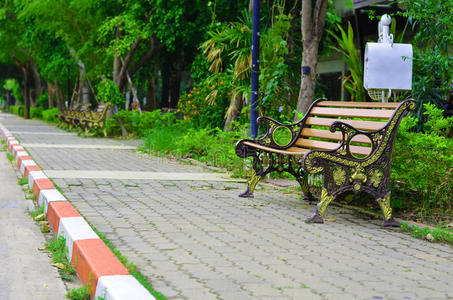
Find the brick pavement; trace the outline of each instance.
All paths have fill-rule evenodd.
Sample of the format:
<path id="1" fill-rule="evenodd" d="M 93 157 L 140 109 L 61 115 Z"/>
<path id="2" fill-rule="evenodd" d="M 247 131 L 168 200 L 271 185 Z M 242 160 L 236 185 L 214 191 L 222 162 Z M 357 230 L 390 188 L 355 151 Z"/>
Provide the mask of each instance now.
<path id="1" fill-rule="evenodd" d="M 366 220 L 345 209 L 330 206 L 327 215 L 336 220 L 323 225 L 305 224 L 303 219 L 312 213 L 314 208 L 299 200 L 297 195 L 285 194 L 267 187 L 258 189 L 254 200 L 240 198 L 236 195 L 246 187 L 243 183 L 206 181 L 132 180 L 66 178 L 54 180 L 67 197 L 88 221 L 101 232 L 149 278 L 155 288 L 171 299 L 444 299 L 453 298 L 453 250 L 451 246 L 430 243 L 412 238 L 396 230 L 382 228 L 379 221 Z M 28 151 L 45 170 L 98 170 L 176 172 L 206 172 L 203 168 L 180 164 L 176 161 L 141 155 L 131 150 L 61 148 L 57 149 L 28 147 Z M 2 114 L 2 122 L 9 130 L 23 132 L 16 136 L 24 143 L 35 143 L 87 145 L 130 145 L 134 142 L 79 137 L 69 134 L 62 136 L 62 131 L 38 121 L 27 121 Z M 36 130 L 45 134 L 28 133 Z"/>

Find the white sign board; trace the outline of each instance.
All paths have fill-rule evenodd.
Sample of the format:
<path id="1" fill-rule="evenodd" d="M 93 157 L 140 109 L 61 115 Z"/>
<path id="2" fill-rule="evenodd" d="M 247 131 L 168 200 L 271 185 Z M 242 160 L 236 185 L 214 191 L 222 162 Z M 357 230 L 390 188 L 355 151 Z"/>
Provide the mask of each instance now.
<path id="1" fill-rule="evenodd" d="M 411 44 L 402 44 L 396 43 L 392 44 L 388 43 L 367 43 L 365 51 L 364 76 L 364 85 L 365 89 L 412 90 L 412 63 L 413 53 Z"/>

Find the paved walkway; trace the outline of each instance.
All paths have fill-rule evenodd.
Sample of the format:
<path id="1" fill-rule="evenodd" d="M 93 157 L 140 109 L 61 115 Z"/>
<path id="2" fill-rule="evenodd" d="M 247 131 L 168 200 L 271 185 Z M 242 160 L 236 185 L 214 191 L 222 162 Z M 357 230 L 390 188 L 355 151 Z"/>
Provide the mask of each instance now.
<path id="1" fill-rule="evenodd" d="M 55 174 L 54 180 L 67 197 L 88 221 L 101 232 L 149 278 L 154 287 L 170 299 L 436 299 L 453 298 L 453 248 L 447 245 L 433 244 L 410 237 L 396 230 L 382 228 L 379 221 L 366 220 L 345 209 L 329 207 L 327 215 L 336 221 L 322 225 L 304 224 L 303 219 L 312 214 L 314 207 L 298 200 L 297 196 L 261 187 L 253 200 L 236 197 L 245 187 L 244 183 L 225 181 L 201 168 L 182 164 L 175 161 L 138 154 L 126 146 L 135 146 L 137 142 L 78 137 L 38 121 L 26 121 L 10 115 L 0 114 L 1 121 L 27 148 L 33 158 L 50 176 Z M 74 147 L 58 147 L 58 145 L 73 145 Z"/>
<path id="2" fill-rule="evenodd" d="M 0 300 L 65 299 L 66 289 L 55 267 L 51 266 L 51 260 L 46 253 L 37 249 L 44 247 L 45 240 L 39 228 L 27 213 L 34 208 L 32 200 L 25 200 L 23 192 L 17 183 L 17 177 L 6 157 L 5 152 L 1 152 L 0 157 L 0 278 Z"/>

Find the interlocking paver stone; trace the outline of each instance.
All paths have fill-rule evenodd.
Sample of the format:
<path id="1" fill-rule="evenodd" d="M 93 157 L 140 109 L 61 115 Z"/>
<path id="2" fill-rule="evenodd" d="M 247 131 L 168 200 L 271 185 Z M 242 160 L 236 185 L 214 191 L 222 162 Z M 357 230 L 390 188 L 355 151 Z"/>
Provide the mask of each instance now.
<path id="1" fill-rule="evenodd" d="M 451 246 L 430 243 L 412 238 L 399 231 L 380 227 L 378 221 L 365 219 L 346 209 L 330 206 L 328 212 L 329 217 L 336 220 L 322 225 L 306 224 L 302 221 L 313 212 L 314 207 L 300 201 L 298 195 L 286 194 L 267 186 L 258 187 L 254 199 L 237 198 L 237 194 L 245 188 L 245 184 L 232 182 L 89 178 L 56 178 L 54 182 L 88 221 L 101 232 L 150 279 L 155 288 L 171 299 L 415 299 L 452 298 L 451 285 L 453 281 L 453 250 Z M 1 121 L 23 143 L 32 145 L 27 149 L 35 161 L 45 170 L 138 171 L 142 172 L 205 173 L 205 169 L 160 157 L 139 154 L 129 149 L 95 149 L 89 145 L 106 146 L 137 146 L 139 142 L 97 138 L 82 138 L 38 121 L 24 120 L 11 116 Z M 72 145 L 71 148 L 44 148 L 31 146 L 38 143 Z"/>

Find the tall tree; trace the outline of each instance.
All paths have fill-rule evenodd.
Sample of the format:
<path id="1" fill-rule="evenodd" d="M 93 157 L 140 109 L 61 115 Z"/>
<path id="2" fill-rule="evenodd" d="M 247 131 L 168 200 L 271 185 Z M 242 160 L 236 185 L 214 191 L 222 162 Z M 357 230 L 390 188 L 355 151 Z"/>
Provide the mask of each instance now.
<path id="1" fill-rule="evenodd" d="M 303 46 L 301 69 L 301 81 L 297 106 L 297 110 L 304 113 L 313 101 L 316 86 L 318 55 L 319 45 L 323 34 L 326 17 L 327 8 L 328 4 L 328 0 L 318 0 L 314 1 L 310 0 L 302 0 L 301 21 L 302 42 Z"/>

